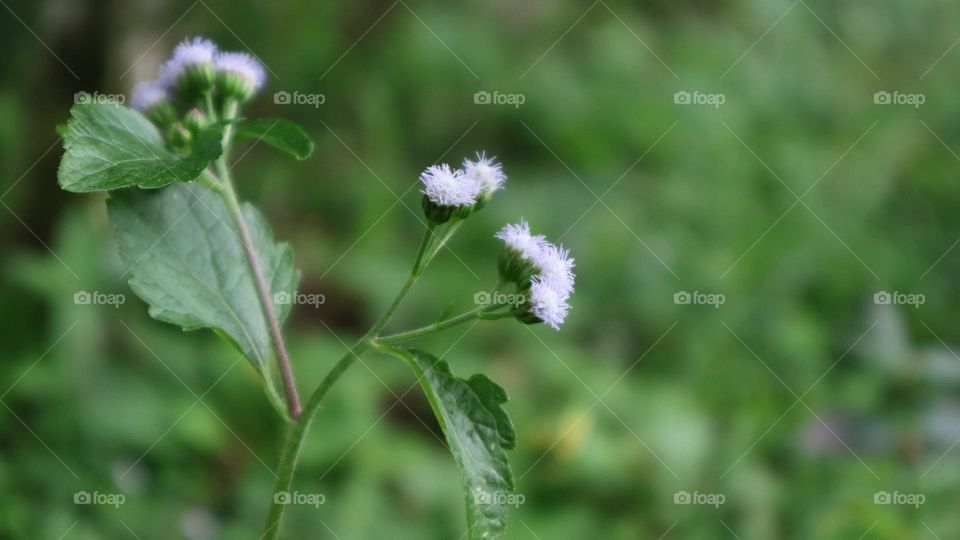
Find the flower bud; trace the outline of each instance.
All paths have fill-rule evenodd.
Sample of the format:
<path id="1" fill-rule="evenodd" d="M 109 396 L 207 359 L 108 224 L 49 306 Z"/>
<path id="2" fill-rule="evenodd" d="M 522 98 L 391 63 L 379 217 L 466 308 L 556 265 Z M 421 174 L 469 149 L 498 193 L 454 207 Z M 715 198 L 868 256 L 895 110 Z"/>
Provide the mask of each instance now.
<path id="1" fill-rule="evenodd" d="M 264 67 L 257 59 L 247 53 L 237 52 L 219 53 L 216 57 L 216 67 L 217 83 L 220 90 L 226 98 L 235 100 L 241 103 L 249 101 L 262 87 L 266 78 Z"/>
<path id="2" fill-rule="evenodd" d="M 180 43 L 174 50 L 172 58 L 165 63 L 161 70 L 161 80 L 171 88 L 175 89 L 178 95 L 188 102 L 192 102 L 198 99 L 204 94 L 212 90 L 216 79 L 214 59 L 218 48 L 212 41 L 198 37 L 191 40 L 186 40 Z"/>
<path id="3" fill-rule="evenodd" d="M 518 225 L 506 225 L 496 236 L 506 244 L 498 260 L 498 268 L 502 281 L 516 283 L 518 294 L 523 294 L 524 302 L 514 307 L 513 314 L 520 321 L 528 324 L 542 322 L 557 330 L 565 319 L 569 310 L 568 300 L 574 289 L 574 262 L 568 250 L 561 246 L 548 243 L 544 237 L 531 235 L 528 224 L 522 219 Z"/>
<path id="4" fill-rule="evenodd" d="M 423 184 L 423 206 L 425 213 L 429 220 L 436 224 L 444 224 L 454 216 L 461 218 L 468 217 L 476 200 L 477 193 L 473 182 L 467 179 L 462 170 L 451 168 L 447 163 L 428 167 L 420 176 L 420 180 Z"/>
<path id="5" fill-rule="evenodd" d="M 134 87 L 130 101 L 133 108 L 143 114 L 152 122 L 159 127 L 163 128 L 168 126 L 174 122 L 176 118 L 175 110 L 170 102 L 168 93 L 164 84 L 159 81 L 144 81 L 139 83 Z"/>
<path id="6" fill-rule="evenodd" d="M 570 294 L 565 291 L 566 284 L 562 283 L 550 276 L 537 275 L 532 278 L 528 296 L 526 301 L 514 311 L 515 317 L 526 324 L 532 324 L 543 322 L 555 330 L 559 330 L 560 325 L 564 322 L 570 309 L 567 300 Z"/>
<path id="7" fill-rule="evenodd" d="M 504 241 L 504 247 L 498 259 L 498 270 L 503 281 L 523 284 L 529 280 L 531 276 L 536 270 L 534 263 L 540 252 L 546 244 L 546 240 L 543 236 L 531 234 L 528 223 L 521 219 L 520 223 L 515 225 L 509 224 L 497 233 L 496 237 Z"/>
<path id="8" fill-rule="evenodd" d="M 182 124 L 178 122 L 171 127 L 169 138 L 171 147 L 177 150 L 187 150 L 193 142 L 193 134 Z"/>
<path id="9" fill-rule="evenodd" d="M 184 117 L 183 124 L 191 133 L 195 135 L 209 125 L 206 117 L 203 112 L 196 108 L 192 108 Z"/>
<path id="10" fill-rule="evenodd" d="M 500 163 L 498 163 L 495 157 L 487 157 L 484 152 L 478 152 L 476 160 L 465 159 L 463 165 L 464 174 L 475 186 L 476 194 L 476 202 L 470 207 L 470 212 L 476 212 L 483 208 L 490 200 L 495 192 L 502 188 L 507 178 Z"/>

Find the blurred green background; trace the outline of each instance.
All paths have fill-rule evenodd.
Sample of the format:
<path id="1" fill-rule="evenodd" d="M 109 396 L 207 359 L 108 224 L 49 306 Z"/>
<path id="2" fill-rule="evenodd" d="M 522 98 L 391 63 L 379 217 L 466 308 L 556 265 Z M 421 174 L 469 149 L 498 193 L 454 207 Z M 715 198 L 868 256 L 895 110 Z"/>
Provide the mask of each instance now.
<path id="1" fill-rule="evenodd" d="M 430 322 L 451 305 L 462 309 L 496 279 L 497 228 L 522 216 L 577 257 L 578 284 L 569 321 L 560 333 L 505 321 L 455 329 L 421 344 L 446 358 L 459 376 L 482 370 L 507 389 L 520 443 L 510 456 L 524 502 L 511 514 L 509 539 L 741 538 L 893 539 L 960 538 L 960 359 L 949 347 L 960 343 L 958 216 L 960 8 L 955 2 L 702 1 L 492 2 L 342 1 L 2 0 L 0 12 L 0 244 L 3 249 L 0 352 L 0 538 L 257 538 L 269 499 L 282 431 L 251 367 L 209 332 L 186 333 L 151 319 L 126 284 L 106 219 L 103 196 L 63 194 L 54 181 L 61 150 L 54 126 L 65 121 L 76 91 L 127 94 L 137 79 L 150 78 L 177 41 L 198 34 L 258 56 L 270 69 L 269 83 L 248 114 L 285 117 L 305 125 L 318 147 L 306 163 L 255 146 L 237 165 L 239 189 L 295 248 L 304 292 L 325 295 L 324 305 L 298 307 L 286 325 L 301 393 L 308 393 L 343 352 L 383 310 L 405 277 L 422 231 L 416 182 L 418 171 L 439 160 L 455 163 L 483 148 L 500 158 L 510 178 L 508 188 L 462 230 L 390 324 L 395 331 Z M 372 355 L 349 371 L 318 416 L 293 487 L 325 496 L 324 505 L 290 507 L 284 538 L 456 539 L 466 531 L 457 473 L 414 377 L 395 360 Z M 73 303 L 79 290 L 126 294 L 120 308 Z M 77 492 L 124 493 L 121 506 L 73 504 Z M 324 95 L 320 106 L 273 103 L 277 91 Z M 474 103 L 480 91 L 523 95 L 523 105 Z M 723 295 L 723 305 L 683 304 L 682 292 Z M 684 104 L 679 93 L 722 96 L 722 106 Z M 885 102 L 877 92 L 924 98 L 920 106 Z M 894 503 L 922 494 L 923 505 L 883 504 L 885 492 Z M 723 505 L 683 504 L 686 493 L 692 502 L 722 495 Z"/>

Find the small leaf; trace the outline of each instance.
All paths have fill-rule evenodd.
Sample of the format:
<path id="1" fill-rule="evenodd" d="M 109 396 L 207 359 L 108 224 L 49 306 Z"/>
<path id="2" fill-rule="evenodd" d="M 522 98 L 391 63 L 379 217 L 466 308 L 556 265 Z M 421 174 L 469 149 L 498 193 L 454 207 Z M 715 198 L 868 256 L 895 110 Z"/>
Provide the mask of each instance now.
<path id="1" fill-rule="evenodd" d="M 514 483 L 505 450 L 515 448 L 516 436 L 512 424 L 501 406 L 508 398 L 505 390 L 483 375 L 474 375 L 468 381 L 453 376 L 447 363 L 420 350 L 395 348 L 388 351 L 403 359 L 414 371 L 444 432 L 450 450 L 458 466 L 464 491 L 470 539 L 498 539 L 506 529 L 507 505 Z"/>
<path id="2" fill-rule="evenodd" d="M 197 183 L 172 185 L 157 191 L 124 190 L 113 194 L 108 202 L 109 213 L 122 260 L 129 268 L 131 287 L 137 295 L 149 304 L 149 313 L 153 318 L 179 325 L 186 330 L 210 328 L 233 345 L 250 360 L 266 382 L 268 394 L 276 406 L 276 393 L 271 374 L 273 351 L 267 322 L 260 304 L 253 277 L 227 205 L 219 194 Z M 244 203 L 243 210 L 265 278 L 270 288 L 277 314 L 282 323 L 292 306 L 283 300 L 295 294 L 300 273 L 294 268 L 293 253 L 288 245 L 275 243 L 267 223 L 253 206 Z"/>
<path id="3" fill-rule="evenodd" d="M 250 139 L 265 143 L 289 154 L 300 160 L 308 158 L 314 150 L 314 144 L 307 133 L 295 123 L 281 119 L 258 119 L 260 120 L 245 121 L 239 124 L 236 134 L 237 139 Z"/>
<path id="4" fill-rule="evenodd" d="M 216 129 L 202 131 L 196 136 L 190 156 L 179 155 L 169 150 L 157 128 L 138 112 L 114 103 L 77 104 L 71 108 L 71 117 L 63 134 L 65 150 L 58 172 L 58 182 L 64 190 L 76 192 L 87 192 L 118 189 L 126 187 L 157 188 L 176 182 L 185 182 L 197 179 L 208 165 L 221 155 L 220 131 Z"/>

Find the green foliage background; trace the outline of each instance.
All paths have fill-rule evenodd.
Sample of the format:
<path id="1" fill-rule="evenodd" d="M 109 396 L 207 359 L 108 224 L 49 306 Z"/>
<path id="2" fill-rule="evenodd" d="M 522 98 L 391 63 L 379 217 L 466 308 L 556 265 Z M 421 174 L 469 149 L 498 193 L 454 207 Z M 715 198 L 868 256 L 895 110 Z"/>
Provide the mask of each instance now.
<path id="1" fill-rule="evenodd" d="M 438 159 L 456 162 L 482 148 L 502 158 L 510 186 L 466 226 L 422 281 L 391 326 L 397 330 L 432 321 L 451 304 L 462 308 L 496 279 L 494 231 L 523 215 L 539 231 L 568 245 L 578 260 L 578 288 L 569 322 L 560 333 L 502 322 L 451 331 L 422 345 L 443 355 L 458 376 L 482 371 L 507 389 L 520 441 L 511 458 L 523 503 L 513 512 L 508 538 L 957 538 L 960 473 L 960 359 L 948 348 L 960 341 L 957 156 L 960 7 L 947 0 L 654 2 L 313 2 L 7 0 L 0 11 L 0 227 L 3 338 L 0 342 L 0 538 L 256 538 L 269 500 L 281 431 L 250 367 L 208 331 L 188 334 L 148 318 L 144 305 L 130 293 L 106 221 L 104 196 L 61 193 L 54 178 L 61 151 L 54 127 L 65 120 L 75 92 L 124 93 L 152 72 L 178 40 L 198 33 L 258 55 L 270 69 L 269 85 L 248 114 L 289 118 L 304 125 L 318 143 L 314 157 L 300 163 L 265 148 L 253 147 L 237 167 L 241 194 L 261 207 L 278 236 L 295 246 L 304 292 L 325 295 L 323 306 L 295 308 L 287 327 L 301 391 L 306 393 L 383 308 L 404 279 L 421 233 L 416 175 Z M 344 378 L 317 419 L 294 488 L 325 495 L 324 505 L 291 507 L 285 525 L 286 538 L 458 538 L 465 528 L 455 467 L 412 375 L 397 360 L 369 355 Z M 80 290 L 127 294 L 120 308 L 74 304 Z M 73 504 L 77 491 L 126 494 L 120 508 Z M 875 305 L 873 295 L 882 290 L 925 295 L 923 306 Z M 674 105 L 676 91 L 724 94 L 722 107 Z M 678 290 L 725 294 L 721 307 L 674 304 Z M 479 91 L 524 94 L 523 106 L 475 105 L 473 95 Z M 874 104 L 876 91 L 924 94 L 921 107 Z M 724 494 L 721 507 L 673 504 L 678 491 Z M 873 504 L 877 491 L 925 495 L 922 507 Z M 276 91 L 325 94 L 321 106 L 274 104 Z"/>

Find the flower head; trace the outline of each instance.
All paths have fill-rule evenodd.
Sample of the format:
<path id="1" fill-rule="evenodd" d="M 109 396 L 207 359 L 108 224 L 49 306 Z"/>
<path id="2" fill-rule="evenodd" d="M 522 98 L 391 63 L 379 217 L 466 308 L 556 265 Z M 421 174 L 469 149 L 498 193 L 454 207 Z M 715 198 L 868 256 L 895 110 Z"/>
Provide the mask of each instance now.
<path id="1" fill-rule="evenodd" d="M 265 69 L 260 61 L 250 54 L 242 52 L 226 52 L 217 54 L 215 60 L 216 69 L 224 85 L 224 93 L 241 101 L 246 101 L 262 88 L 266 79 Z"/>
<path id="2" fill-rule="evenodd" d="M 507 178 L 500 163 L 492 156 L 488 158 L 484 152 L 478 152 L 476 161 L 465 159 L 463 164 L 463 168 L 466 176 L 477 185 L 478 192 L 482 194 L 490 194 L 502 188 Z"/>
<path id="3" fill-rule="evenodd" d="M 139 112 L 145 112 L 155 105 L 168 99 L 168 94 L 166 86 L 160 80 L 140 81 L 133 89 L 130 102 L 132 107 Z"/>
<path id="4" fill-rule="evenodd" d="M 497 261 L 502 281 L 515 282 L 519 291 L 529 290 L 529 297 L 525 303 L 516 307 L 513 314 L 520 320 L 527 323 L 543 322 L 557 330 L 567 316 L 569 309 L 567 301 L 574 290 L 574 261 L 567 248 L 549 243 L 543 236 L 531 234 L 528 223 L 522 219 L 518 224 L 508 224 L 495 236 L 505 242 L 505 248 Z"/>
<path id="5" fill-rule="evenodd" d="M 530 310 L 537 318 L 555 330 L 559 330 L 560 326 L 564 321 L 569 311 L 568 298 L 570 293 L 565 290 L 566 284 L 561 282 L 553 276 L 537 275 L 531 279 L 530 296 Z"/>
<path id="6" fill-rule="evenodd" d="M 529 225 L 522 217 L 519 224 L 508 224 L 495 235 L 495 237 L 505 242 L 507 248 L 511 249 L 521 256 L 520 257 L 529 262 L 534 262 L 538 259 L 543 248 L 547 243 L 546 239 L 541 235 L 532 235 L 530 231 Z"/>
<path id="7" fill-rule="evenodd" d="M 160 79 L 165 84 L 172 87 L 178 85 L 182 77 L 190 68 L 199 67 L 208 72 L 213 64 L 217 53 L 217 46 L 213 41 L 199 36 L 183 41 L 175 47 L 172 57 L 162 66 Z"/>
<path id="8" fill-rule="evenodd" d="M 575 277 L 573 271 L 575 263 L 570 256 L 569 250 L 561 246 L 545 243 L 534 257 L 533 263 L 540 273 L 551 281 L 557 290 L 568 296 L 573 292 Z"/>
<path id="9" fill-rule="evenodd" d="M 452 169 L 447 163 L 428 167 L 420 176 L 420 180 L 423 184 L 422 193 L 434 204 L 447 207 L 456 207 L 475 204 L 477 195 L 476 185 L 465 176 L 464 172 L 458 169 Z"/>

